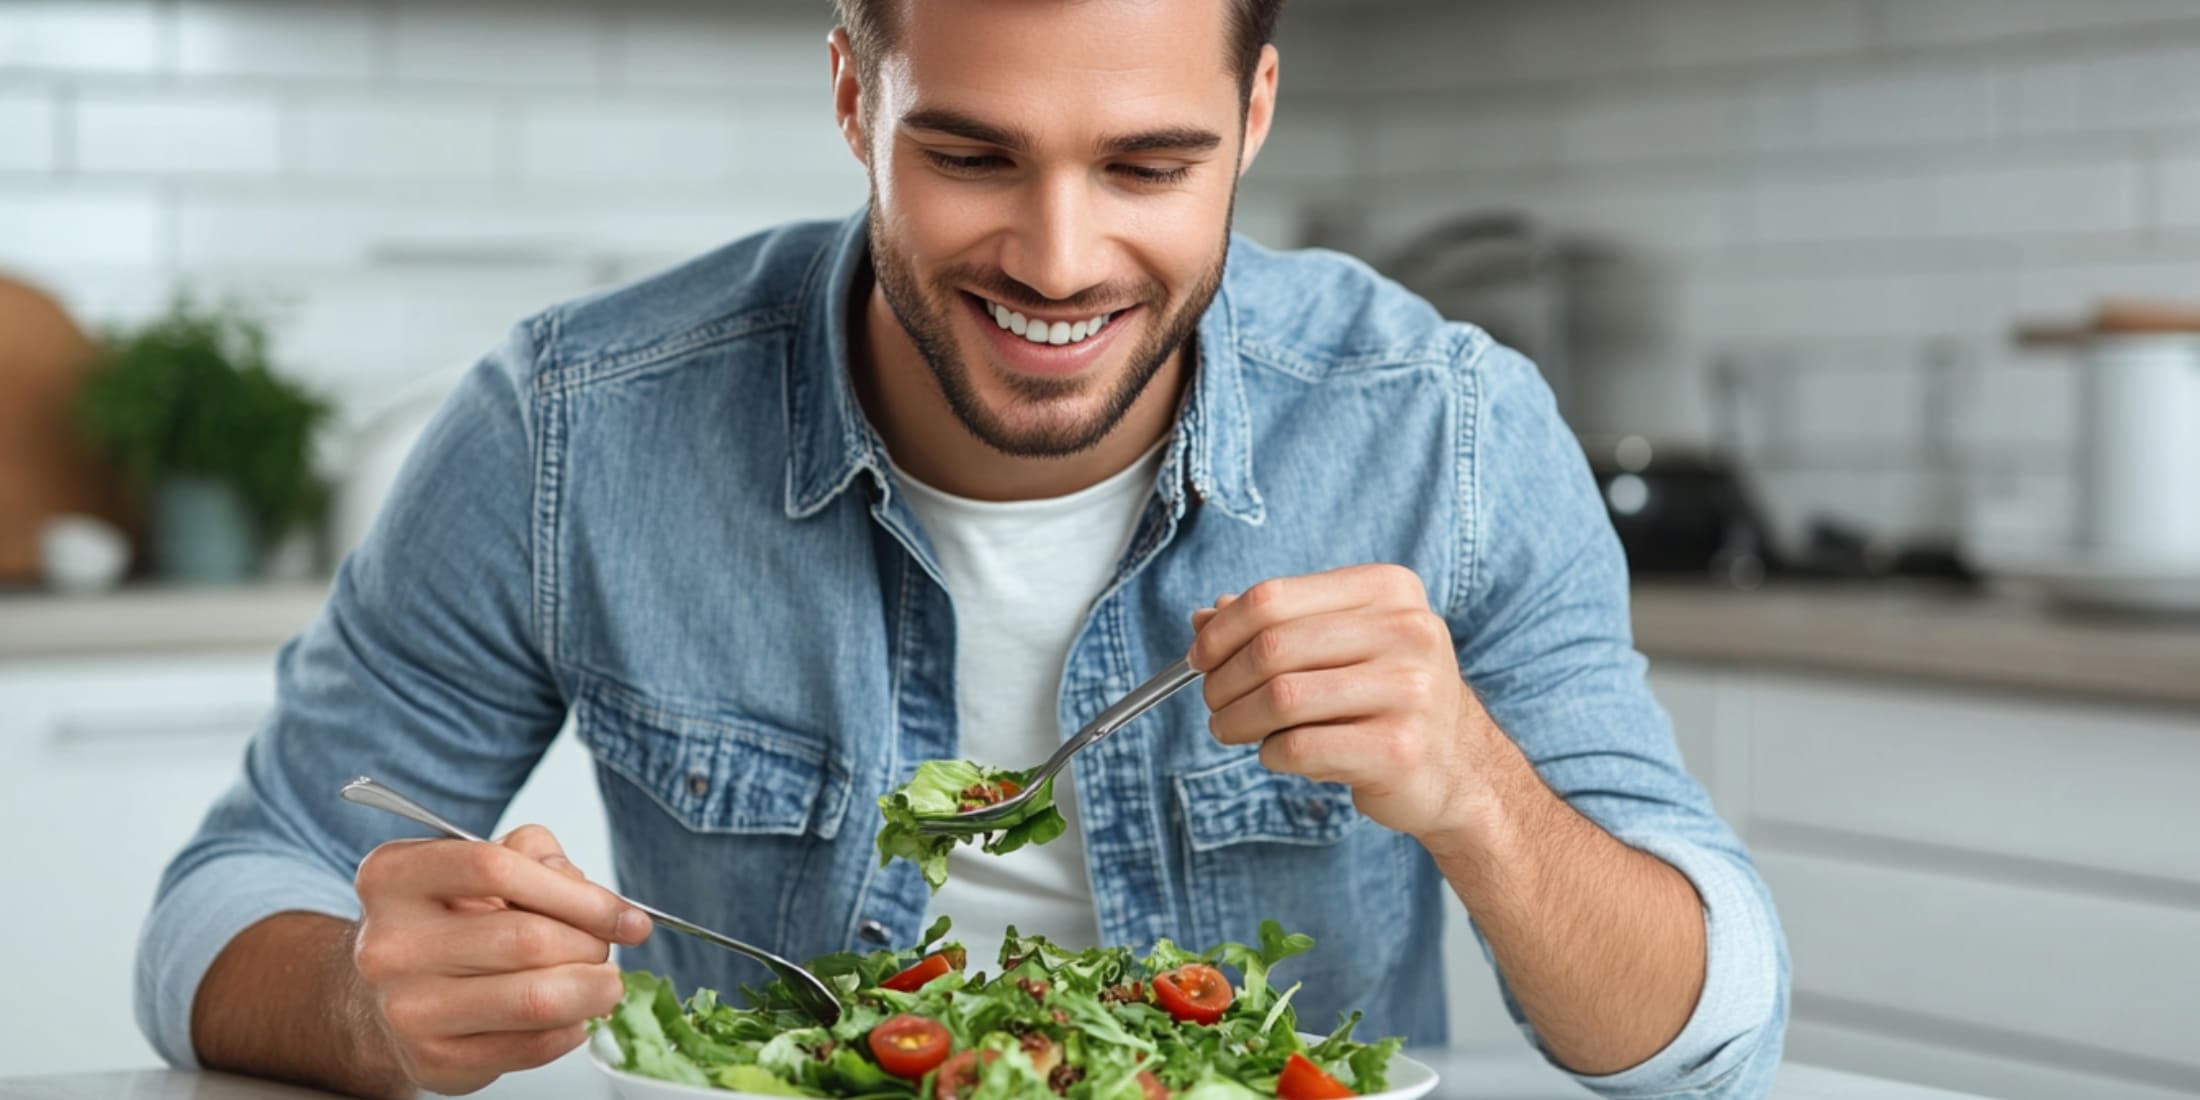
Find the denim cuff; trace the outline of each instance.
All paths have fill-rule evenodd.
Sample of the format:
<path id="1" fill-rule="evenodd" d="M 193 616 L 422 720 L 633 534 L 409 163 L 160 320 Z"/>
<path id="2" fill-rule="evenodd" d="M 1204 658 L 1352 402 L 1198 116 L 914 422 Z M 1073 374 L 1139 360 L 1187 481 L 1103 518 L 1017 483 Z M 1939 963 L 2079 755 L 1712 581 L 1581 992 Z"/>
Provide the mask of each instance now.
<path id="1" fill-rule="evenodd" d="M 196 1068 L 198 1064 L 191 1037 L 191 1013 L 199 984 L 217 956 L 237 934 L 264 918 L 283 912 L 304 911 L 356 920 L 359 905 L 351 882 L 331 873 L 330 867 L 290 854 L 246 851 L 208 859 L 166 886 L 142 931 L 136 967 L 138 1024 L 161 1058 L 178 1067 Z"/>
<path id="2" fill-rule="evenodd" d="M 1574 1079 L 1601 1096 L 1632 1099 L 1702 1093 L 1750 1061 L 1777 1018 L 1781 984 L 1781 961 L 1768 898 L 1751 874 L 1729 854 L 1702 847 L 1669 834 L 1630 835 L 1618 831 L 1616 838 L 1671 865 L 1691 881 L 1703 905 L 1706 937 L 1706 968 L 1702 991 L 1686 1025 L 1674 1039 L 1646 1061 L 1617 1073 L 1593 1076 L 1569 1072 Z"/>

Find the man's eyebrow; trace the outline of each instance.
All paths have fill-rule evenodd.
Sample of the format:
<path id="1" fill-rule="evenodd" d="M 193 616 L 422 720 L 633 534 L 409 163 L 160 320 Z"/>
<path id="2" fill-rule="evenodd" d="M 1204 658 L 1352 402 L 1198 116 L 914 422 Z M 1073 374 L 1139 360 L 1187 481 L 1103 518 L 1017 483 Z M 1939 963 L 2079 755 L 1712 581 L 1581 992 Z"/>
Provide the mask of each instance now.
<path id="1" fill-rule="evenodd" d="M 1025 151 L 1037 145 L 1030 133 L 1020 128 L 995 124 L 951 108 L 925 108 L 910 112 L 901 119 L 904 128 L 937 132 L 1013 151 Z M 1198 153 L 1210 151 L 1221 146 L 1222 136 L 1213 131 L 1191 126 L 1173 126 L 1104 138 L 1099 147 L 1107 156 L 1160 152 Z"/>
<path id="2" fill-rule="evenodd" d="M 1214 132 L 1194 127 L 1167 127 L 1158 129 L 1108 138 L 1102 142 L 1102 149 L 1109 154 L 1118 155 L 1157 152 L 1177 152 L 1194 153 L 1210 151 L 1222 145 L 1222 136 Z"/>
<path id="3" fill-rule="evenodd" d="M 1027 150 L 1035 144 L 1028 133 L 1018 128 L 998 126 L 956 110 L 945 108 L 927 108 L 913 111 L 902 118 L 901 125 L 906 128 L 939 132 L 1014 151 Z"/>

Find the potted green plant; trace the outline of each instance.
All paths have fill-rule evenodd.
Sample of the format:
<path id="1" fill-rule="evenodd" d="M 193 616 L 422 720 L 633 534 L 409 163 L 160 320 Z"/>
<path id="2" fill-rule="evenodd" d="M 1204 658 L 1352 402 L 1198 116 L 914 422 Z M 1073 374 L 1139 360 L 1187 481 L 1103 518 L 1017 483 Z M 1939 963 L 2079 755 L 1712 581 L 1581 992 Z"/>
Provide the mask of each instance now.
<path id="1" fill-rule="evenodd" d="M 153 561 L 160 576 L 177 580 L 232 581 L 251 577 L 268 549 L 298 526 L 319 519 L 328 489 L 311 465 L 312 436 L 330 418 L 331 406 L 308 389 L 275 373 L 269 366 L 267 324 L 239 304 L 202 307 L 185 294 L 174 301 L 166 314 L 140 328 L 106 332 L 100 362 L 85 383 L 75 404 L 76 424 L 90 442 L 113 459 L 149 506 Z"/>

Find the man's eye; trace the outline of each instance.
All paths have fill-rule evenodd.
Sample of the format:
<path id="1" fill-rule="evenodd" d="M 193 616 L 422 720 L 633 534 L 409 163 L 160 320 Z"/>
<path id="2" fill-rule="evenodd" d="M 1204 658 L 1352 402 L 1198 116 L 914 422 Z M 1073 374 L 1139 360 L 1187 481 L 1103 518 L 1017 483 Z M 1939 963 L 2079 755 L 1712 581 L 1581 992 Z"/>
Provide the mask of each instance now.
<path id="1" fill-rule="evenodd" d="M 1160 168 L 1146 165 L 1127 164 L 1118 166 L 1119 170 L 1141 183 L 1162 185 L 1180 182 L 1188 176 L 1191 170 L 1190 166 L 1182 165 L 1166 168 Z"/>
<path id="2" fill-rule="evenodd" d="M 1002 158 L 988 154 L 974 155 L 959 155 L 944 153 L 934 150 L 924 150 L 925 155 L 934 165 L 951 172 L 967 174 L 981 173 L 1006 162 Z"/>

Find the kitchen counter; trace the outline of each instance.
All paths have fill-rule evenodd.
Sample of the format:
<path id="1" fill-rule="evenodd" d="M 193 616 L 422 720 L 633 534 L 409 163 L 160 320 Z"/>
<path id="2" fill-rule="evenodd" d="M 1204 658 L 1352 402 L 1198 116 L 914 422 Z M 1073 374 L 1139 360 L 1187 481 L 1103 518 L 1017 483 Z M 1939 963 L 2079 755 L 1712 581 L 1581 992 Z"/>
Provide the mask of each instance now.
<path id="1" fill-rule="evenodd" d="M 172 1070 L 119 1073 L 0 1078 L 0 1095 L 25 1100 L 315 1100 L 331 1094 L 226 1075 Z M 1593 1095 L 1539 1060 L 1523 1045 L 1498 1049 L 1454 1048 L 1407 1052 L 1436 1068 L 1440 1078 L 1430 1100 L 1579 1100 Z M 1783 1066 L 1770 1094 L 1771 1100 L 1979 1100 L 1974 1094 L 1954 1092 L 1791 1062 Z M 608 1079 L 588 1064 L 585 1053 L 579 1051 L 539 1070 L 508 1076 L 472 1096 L 486 1100 L 519 1100 L 523 1097 L 558 1097 L 564 1100 L 613 1100 L 617 1096 Z"/>
<path id="2" fill-rule="evenodd" d="M 1641 582 L 1632 593 L 1636 645 L 1650 657 L 1888 676 L 1984 687 L 2094 696 L 2120 701 L 2188 706 L 2200 704 L 2200 623 L 2060 614 L 2017 598 L 1892 583 L 1834 582 L 1773 584 L 1756 591 L 1736 591 L 1699 583 Z"/>
<path id="3" fill-rule="evenodd" d="M 102 595 L 68 596 L 36 590 L 0 591 L 0 659 L 156 654 L 225 649 L 261 649 L 270 653 L 305 627 L 318 612 L 327 594 L 327 581 L 245 585 L 135 585 Z"/>
<path id="4" fill-rule="evenodd" d="M 2186 706 L 2200 704 L 2200 624 L 2060 615 L 2013 597 L 1964 593 L 1926 587 L 1856 582 L 1780 583 L 1746 592 L 1687 582 L 1643 581 L 1634 588 L 1633 611 L 1637 645 L 1652 658 L 1803 668 Z M 313 620 L 327 594 L 325 581 L 273 585 L 133 588 L 98 597 L 65 597 L 32 592 L 0 593 L 0 659 L 140 654 L 216 649 L 275 649 Z"/>

